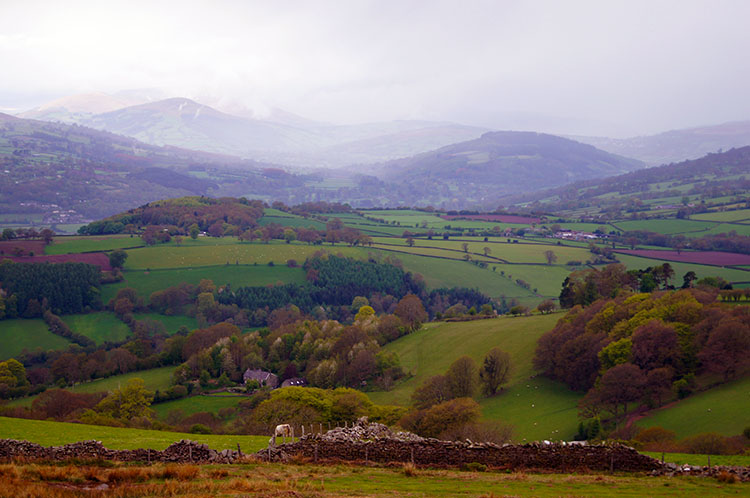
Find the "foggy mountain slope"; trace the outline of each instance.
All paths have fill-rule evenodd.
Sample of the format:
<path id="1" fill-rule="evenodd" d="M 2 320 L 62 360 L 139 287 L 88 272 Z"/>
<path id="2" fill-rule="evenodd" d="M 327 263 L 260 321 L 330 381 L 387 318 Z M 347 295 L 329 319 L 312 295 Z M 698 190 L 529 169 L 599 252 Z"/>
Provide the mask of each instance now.
<path id="1" fill-rule="evenodd" d="M 312 121 L 276 108 L 266 115 L 242 108 L 235 108 L 236 113 L 222 112 L 213 107 L 184 98 L 172 98 L 126 106 L 121 105 L 125 98 L 144 98 L 140 95 L 110 96 L 103 94 L 88 94 L 60 99 L 19 115 L 42 120 L 73 123 L 132 137 L 147 143 L 212 152 L 305 168 L 338 167 L 361 163 L 370 164 L 412 155 L 480 136 L 488 129 L 450 123 L 413 120 L 402 120 L 346 125 L 338 125 Z M 90 109 L 118 107 L 108 112 L 92 113 Z"/>
<path id="2" fill-rule="evenodd" d="M 618 139 L 599 137 L 569 136 L 574 140 L 589 144 L 612 153 L 634 158 L 653 166 L 699 158 L 709 153 L 750 145 L 750 121 L 737 121 L 716 125 L 674 130 L 668 131 L 654 135 L 641 136 L 624 139 Z"/>

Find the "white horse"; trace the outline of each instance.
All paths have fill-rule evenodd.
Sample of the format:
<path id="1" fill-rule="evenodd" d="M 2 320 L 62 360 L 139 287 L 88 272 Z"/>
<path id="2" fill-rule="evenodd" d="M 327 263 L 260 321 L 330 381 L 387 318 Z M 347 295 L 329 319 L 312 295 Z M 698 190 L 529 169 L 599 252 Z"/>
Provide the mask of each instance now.
<path id="1" fill-rule="evenodd" d="M 291 426 L 288 424 L 281 424 L 276 426 L 273 436 L 269 440 L 269 445 L 276 446 L 276 438 L 279 437 L 287 438 L 287 437 L 291 438 L 293 434 Z"/>

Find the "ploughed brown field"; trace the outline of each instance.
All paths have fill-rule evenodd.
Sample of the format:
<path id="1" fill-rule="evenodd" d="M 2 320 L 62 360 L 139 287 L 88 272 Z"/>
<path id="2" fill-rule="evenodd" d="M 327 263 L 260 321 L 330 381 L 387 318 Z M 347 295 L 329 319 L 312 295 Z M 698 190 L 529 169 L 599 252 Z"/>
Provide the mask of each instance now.
<path id="1" fill-rule="evenodd" d="M 659 259 L 678 262 L 702 264 L 720 266 L 739 266 L 750 265 L 750 255 L 735 253 L 712 251 L 702 251 L 698 252 L 686 251 L 676 252 L 678 251 L 654 250 L 619 250 L 615 252 L 655 259 Z"/>

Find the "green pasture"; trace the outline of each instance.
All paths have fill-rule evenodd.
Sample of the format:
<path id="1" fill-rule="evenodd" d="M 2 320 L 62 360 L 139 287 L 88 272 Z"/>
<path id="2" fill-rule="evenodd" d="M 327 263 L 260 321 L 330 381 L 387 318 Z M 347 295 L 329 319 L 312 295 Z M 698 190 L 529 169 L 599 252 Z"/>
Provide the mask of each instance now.
<path id="1" fill-rule="evenodd" d="M 111 312 L 93 312 L 93 313 L 62 316 L 63 321 L 69 326 L 72 331 L 85 336 L 95 341 L 98 346 L 106 341 L 115 342 L 123 341 L 129 336 L 131 332 L 127 325 L 120 320 Z"/>
<path id="2" fill-rule="evenodd" d="M 668 262 L 674 271 L 674 276 L 670 283 L 678 287 L 683 283 L 682 277 L 689 271 L 694 271 L 699 278 L 711 276 L 718 276 L 723 278 L 730 282 L 750 280 L 750 272 L 737 269 L 723 267 L 677 262 L 647 258 L 617 253 L 617 259 L 629 269 L 644 269 L 648 267 L 653 267 Z"/>
<path id="3" fill-rule="evenodd" d="M 156 313 L 135 313 L 134 316 L 137 320 L 144 320 L 148 319 L 160 322 L 164 325 L 167 332 L 170 335 L 175 333 L 183 326 L 192 331 L 198 328 L 197 320 L 193 317 L 182 315 L 175 315 L 169 316 Z"/>
<path id="4" fill-rule="evenodd" d="M 66 349 L 71 343 L 66 339 L 51 333 L 42 319 L 9 319 L 0 321 L 0 362 L 19 355 L 25 350 L 32 351 L 37 349 L 48 350 L 55 350 Z"/>
<path id="5" fill-rule="evenodd" d="M 86 236 L 56 237 L 53 243 L 49 245 L 45 248 L 45 254 L 64 254 L 103 251 L 132 247 L 145 246 L 145 244 L 140 237 L 127 235 L 110 235 L 106 236 Z"/>
<path id="6" fill-rule="evenodd" d="M 733 222 L 750 221 L 750 209 L 738 209 L 740 210 L 724 211 L 714 211 L 706 213 L 702 213 L 691 215 L 689 219 L 706 221 L 729 222 Z"/>
<path id="7" fill-rule="evenodd" d="M 149 271 L 139 270 L 127 270 L 123 272 L 125 278 L 124 282 L 102 285 L 102 300 L 105 304 L 116 295 L 118 290 L 127 287 L 133 288 L 147 301 L 152 292 L 183 283 L 197 285 L 203 279 L 210 279 L 218 286 L 229 284 L 234 288 L 242 286 L 263 286 L 280 282 L 287 283 L 300 283 L 304 281 L 305 275 L 301 268 L 290 268 L 281 264 L 271 267 L 260 263 L 256 265 L 225 265 L 198 267 L 191 267 L 168 269 L 153 269 Z M 171 247 L 164 250 L 172 251 Z M 303 260 L 297 262 L 302 264 Z"/>
<path id="8" fill-rule="evenodd" d="M 693 233 L 697 235 L 704 233 L 714 227 L 715 223 L 708 221 L 703 221 L 680 219 L 649 219 L 645 220 L 619 221 L 611 223 L 612 225 L 623 231 L 641 230 L 666 234 L 686 234 Z"/>
<path id="9" fill-rule="evenodd" d="M 142 379 L 149 390 L 163 390 L 167 389 L 171 386 L 173 373 L 176 368 L 175 366 L 168 366 L 153 369 L 117 375 L 84 383 L 77 384 L 67 389 L 73 392 L 82 393 L 108 392 L 125 385 L 130 379 L 137 378 Z M 22 406 L 30 406 L 36 396 L 31 396 L 12 401 L 9 405 Z"/>
<path id="10" fill-rule="evenodd" d="M 276 216 L 267 214 L 258 220 L 258 223 L 263 226 L 273 223 L 275 223 L 285 227 L 295 227 L 293 228 L 301 227 L 310 228 L 318 230 L 325 230 L 326 224 L 320 221 L 286 213 L 282 215 Z"/>
<path id="11" fill-rule="evenodd" d="M 499 347 L 510 354 L 514 367 L 512 378 L 506 389 L 495 397 L 480 399 L 484 419 L 511 423 L 515 427 L 514 440 L 569 439 L 577 428 L 577 405 L 580 395 L 571 391 L 564 385 L 536 376 L 532 364 L 538 338 L 551 329 L 562 314 L 512 318 L 506 317 L 468 322 L 427 324 L 420 330 L 385 346 L 384 350 L 398 354 L 403 368 L 410 376 L 407 380 L 400 382 L 390 391 L 369 393 L 372 400 L 380 404 L 392 404 L 409 405 L 411 393 L 429 377 L 445 373 L 451 363 L 461 356 L 468 355 L 479 365 L 487 352 L 494 347 Z"/>
<path id="12" fill-rule="evenodd" d="M 468 244 L 467 249 L 473 259 L 490 260 L 497 258 L 513 263 L 533 263 L 546 264 L 547 260 L 545 255 L 545 251 L 552 251 L 557 257 L 557 263 L 562 264 L 573 260 L 582 261 L 591 260 L 593 256 L 587 248 L 567 245 L 558 245 L 549 239 L 541 239 L 548 243 L 538 242 L 508 243 L 506 237 L 489 237 L 487 242 L 483 238 L 450 240 L 436 239 L 431 240 L 423 239 L 414 239 L 414 247 L 409 248 L 404 238 L 384 238 L 378 237 L 373 240 L 375 244 L 395 244 L 403 247 L 411 252 L 428 254 L 432 247 L 450 252 L 444 253 L 449 257 L 463 259 L 463 244 Z M 488 257 L 483 256 L 485 247 L 489 249 Z"/>
<path id="13" fill-rule="evenodd" d="M 273 241 L 267 244 L 261 242 L 242 244 L 231 244 L 211 246 L 207 245 L 199 246 L 155 246 L 130 250 L 128 259 L 126 263 L 126 269 L 146 269 L 179 268 L 224 265 L 229 266 L 255 264 L 266 264 L 272 261 L 276 264 L 283 265 L 291 258 L 301 264 L 305 259 L 321 249 L 329 250 L 336 254 L 341 253 L 346 256 L 358 257 L 362 255 L 362 250 L 342 245 L 332 246 L 315 246 L 298 243 L 287 244 L 283 242 Z"/>
<path id="14" fill-rule="evenodd" d="M 684 234 L 687 236 L 698 236 L 722 234 L 727 234 L 731 232 L 736 232 L 737 235 L 750 236 L 750 224 L 728 223 L 714 223 L 710 229 L 705 231 L 692 234 Z"/>
<path id="15" fill-rule="evenodd" d="M 165 419 L 169 412 L 177 409 L 187 416 L 202 412 L 208 412 L 217 414 L 220 409 L 227 407 L 236 407 L 240 401 L 248 399 L 247 397 L 239 395 L 227 395 L 223 396 L 193 396 L 176 400 L 168 401 L 152 405 L 152 408 L 160 419 Z"/>
<path id="16" fill-rule="evenodd" d="M 156 450 L 163 450 L 174 442 L 187 439 L 206 444 L 215 450 L 236 449 L 239 442 L 243 452 L 249 453 L 258 451 L 268 445 L 268 436 L 190 434 L 173 432 L 87 425 L 83 424 L 33 420 L 0 417 L 0 434 L 5 438 L 26 440 L 46 446 L 57 446 L 84 440 L 99 440 L 106 447 L 112 449 L 127 449 L 148 448 Z"/>
<path id="17" fill-rule="evenodd" d="M 443 258 L 460 261 L 464 260 L 465 252 L 449 249 L 445 249 L 426 247 L 412 247 L 400 245 L 396 247 L 379 244 L 373 244 L 373 247 L 376 248 L 421 256 Z M 499 264 L 499 261 L 493 259 L 479 254 L 469 254 L 472 260 L 477 261 L 485 261 L 489 263 L 495 262 Z"/>
<path id="18" fill-rule="evenodd" d="M 477 289 L 491 297 L 505 296 L 509 298 L 517 298 L 522 303 L 529 306 L 538 304 L 541 299 L 534 296 L 532 292 L 517 285 L 513 280 L 500 274 L 500 265 L 490 265 L 485 269 L 464 261 L 439 259 L 407 254 L 384 253 L 384 251 L 380 254 L 391 254 L 401 260 L 406 270 L 421 274 L 430 289 L 459 286 Z M 496 271 L 492 272 L 492 266 L 499 266 Z M 517 265 L 513 265 L 514 271 Z M 514 278 L 524 278 L 520 276 Z M 562 281 L 557 285 L 561 285 Z"/>
<path id="19" fill-rule="evenodd" d="M 653 411 L 646 417 L 638 421 L 637 425 L 641 427 L 648 427 L 659 426 L 675 432 L 679 438 L 706 432 L 717 432 L 726 436 L 733 436 L 741 434 L 744 429 L 750 425 L 750 375 L 745 378 L 728 383 L 694 395 L 679 401 L 673 405 Z"/>

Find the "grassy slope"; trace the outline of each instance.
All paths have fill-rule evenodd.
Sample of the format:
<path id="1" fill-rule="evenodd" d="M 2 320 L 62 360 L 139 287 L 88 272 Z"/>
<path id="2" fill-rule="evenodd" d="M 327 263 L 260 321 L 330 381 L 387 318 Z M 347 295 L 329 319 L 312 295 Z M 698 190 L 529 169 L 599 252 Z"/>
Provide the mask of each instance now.
<path id="1" fill-rule="evenodd" d="M 30 420 L 0 417 L 0 433 L 4 438 L 25 439 L 45 446 L 59 445 L 86 440 L 99 440 L 106 447 L 113 449 L 125 449 L 148 448 L 158 450 L 163 450 L 172 443 L 185 438 L 207 444 L 214 449 L 236 449 L 238 442 L 245 453 L 255 452 L 267 446 L 269 437 L 263 436 L 231 435 L 207 435 L 176 433 L 172 432 L 109 427 L 57 422 Z"/>
<path id="2" fill-rule="evenodd" d="M 12 319 L 0 321 L 0 361 L 19 355 L 24 349 L 33 350 L 40 348 L 44 350 L 51 350 L 64 349 L 71 343 L 67 340 L 51 333 L 44 322 L 40 319 Z"/>
<path id="3" fill-rule="evenodd" d="M 45 254 L 62 254 L 77 253 L 97 251 L 107 251 L 120 248 L 143 246 L 146 245 L 141 238 L 136 236 L 122 235 L 110 235 L 106 236 L 90 236 L 56 237 L 53 243 L 45 248 Z"/>
<path id="4" fill-rule="evenodd" d="M 397 353 L 405 370 L 414 375 L 388 392 L 374 392 L 369 395 L 377 403 L 409 404 L 411 392 L 430 376 L 444 373 L 455 359 L 463 355 L 469 355 L 479 364 L 486 353 L 496 346 L 510 353 L 515 368 L 512 379 L 504 393 L 493 398 L 480 400 L 485 419 L 509 422 L 515 427 L 515 440 L 562 439 L 571 438 L 577 427 L 577 402 L 580 396 L 560 384 L 535 376 L 531 362 L 538 337 L 553 327 L 560 315 L 547 315 L 516 318 L 505 318 L 457 323 L 436 323 L 427 325 L 421 330 L 385 346 L 385 350 Z"/>
<path id="5" fill-rule="evenodd" d="M 236 407 L 240 401 L 248 399 L 246 396 L 195 396 L 156 404 L 152 406 L 159 418 L 165 418 L 168 413 L 173 410 L 181 410 L 185 416 L 200 412 L 209 412 L 217 414 L 220 409 L 226 407 Z"/>
<path id="6" fill-rule="evenodd" d="M 304 271 L 299 268 L 290 268 L 279 265 L 270 268 L 264 264 L 256 266 L 250 265 L 224 265 L 194 268 L 184 268 L 146 271 L 140 270 L 124 271 L 125 280 L 119 283 L 104 285 L 102 289 L 102 298 L 105 303 L 115 296 L 119 289 L 129 287 L 136 289 L 140 296 L 146 299 L 155 291 L 185 282 L 196 286 L 202 279 L 210 279 L 218 286 L 229 284 L 234 288 L 245 285 L 263 285 L 274 284 L 278 282 L 291 283 L 301 283 L 304 279 Z"/>
<path id="7" fill-rule="evenodd" d="M 682 277 L 689 271 L 694 271 L 699 278 L 711 276 L 719 276 L 731 282 L 738 281 L 746 281 L 750 280 L 750 272 L 730 268 L 668 261 L 674 271 L 674 276 L 671 283 L 679 287 L 682 283 Z M 621 263 L 625 264 L 628 269 L 643 269 L 663 264 L 666 261 L 646 258 L 623 254 L 617 254 L 617 258 Z"/>
<path id="8" fill-rule="evenodd" d="M 182 268 L 187 267 L 220 265 L 235 266 L 235 262 L 241 265 L 266 264 L 270 261 L 282 265 L 290 259 L 294 259 L 300 263 L 317 251 L 323 249 L 332 250 L 335 254 L 340 252 L 347 256 L 358 256 L 362 254 L 360 249 L 343 246 L 312 246 L 300 243 L 288 244 L 273 240 L 270 244 L 257 243 L 229 243 L 216 245 L 174 246 L 155 246 L 128 251 L 129 257 L 126 263 L 126 269 L 137 269 Z"/>
<path id="9" fill-rule="evenodd" d="M 95 313 L 62 316 L 62 320 L 75 332 L 81 334 L 94 340 L 97 344 L 101 344 L 106 341 L 116 342 L 124 340 L 131 334 L 130 329 L 111 312 L 93 312 Z"/>
<path id="10" fill-rule="evenodd" d="M 187 327 L 190 330 L 194 330 L 198 328 L 198 324 L 195 318 L 182 315 L 167 316 L 155 313 L 137 313 L 133 316 L 138 320 L 150 319 L 161 322 L 165 326 L 167 333 L 172 334 L 178 331 L 183 326 Z"/>
<path id="11" fill-rule="evenodd" d="M 171 385 L 172 375 L 176 367 L 172 366 L 167 366 L 154 369 L 127 373 L 76 385 L 68 389 L 74 392 L 83 393 L 92 393 L 112 390 L 125 385 L 127 381 L 133 378 L 139 378 L 143 379 L 147 388 L 151 390 L 161 389 L 162 390 L 166 389 Z M 10 402 L 10 405 L 26 406 L 30 406 L 36 396 L 32 396 Z"/>
<path id="12" fill-rule="evenodd" d="M 717 432 L 727 436 L 739 435 L 750 423 L 750 376 L 743 379 L 732 382 L 695 395 L 680 401 L 671 407 L 655 411 L 647 417 L 637 422 L 638 426 L 645 427 L 660 426 L 676 432 L 679 438 L 705 432 Z"/>

